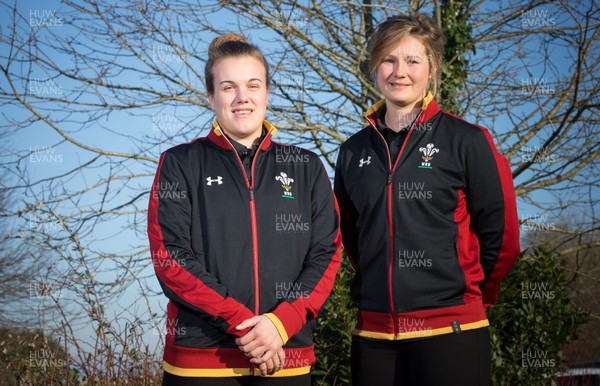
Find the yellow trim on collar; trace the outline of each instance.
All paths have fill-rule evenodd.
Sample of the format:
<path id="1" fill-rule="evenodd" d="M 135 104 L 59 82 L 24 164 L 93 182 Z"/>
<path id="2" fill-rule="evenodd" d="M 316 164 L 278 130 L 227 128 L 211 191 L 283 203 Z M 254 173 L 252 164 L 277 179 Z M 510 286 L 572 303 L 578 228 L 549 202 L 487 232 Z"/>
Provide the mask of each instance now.
<path id="1" fill-rule="evenodd" d="M 364 113 L 364 114 L 367 118 L 369 116 L 381 108 L 385 103 L 385 99 L 381 99 L 373 105 L 368 108 Z M 422 106 L 422 110 L 425 110 L 433 99 L 434 99 L 432 93 L 428 92 L 423 99 Z"/>
<path id="2" fill-rule="evenodd" d="M 422 108 L 422 110 L 425 110 L 433 99 L 434 99 L 432 93 L 430 92 L 429 91 L 423 99 Z"/>
<path id="3" fill-rule="evenodd" d="M 264 122 L 263 120 L 263 125 L 267 130 L 267 132 L 273 136 L 278 130 L 269 122 L 265 120 Z"/>
<path id="4" fill-rule="evenodd" d="M 265 120 L 263 122 L 263 126 L 266 128 L 268 133 L 272 135 L 274 135 L 278 130 L 272 124 Z M 223 130 L 216 119 L 214 119 L 212 125 L 216 135 L 220 136 L 224 134 Z"/>
<path id="5" fill-rule="evenodd" d="M 215 119 L 214 118 L 212 125 L 212 127 L 216 135 L 220 136 L 223 135 L 223 132 L 217 120 Z"/>
<path id="6" fill-rule="evenodd" d="M 370 107 L 364 112 L 364 115 L 367 117 L 374 113 L 374 112 L 378 110 L 384 105 L 385 105 L 385 99 L 382 99 L 380 100 Z"/>

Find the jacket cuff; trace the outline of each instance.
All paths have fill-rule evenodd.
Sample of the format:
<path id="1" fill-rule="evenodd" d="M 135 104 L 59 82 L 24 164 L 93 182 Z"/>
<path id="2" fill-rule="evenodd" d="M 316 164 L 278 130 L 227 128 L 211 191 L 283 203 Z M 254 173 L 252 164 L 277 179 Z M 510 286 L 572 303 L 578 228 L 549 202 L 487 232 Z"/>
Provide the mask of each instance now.
<path id="1" fill-rule="evenodd" d="M 498 295 L 498 289 L 495 287 L 484 287 L 482 290 L 482 299 L 484 307 L 484 308 L 488 308 L 496 302 Z"/>
<path id="2" fill-rule="evenodd" d="M 286 344 L 289 339 L 287 332 L 284 327 L 279 318 L 272 313 L 265 313 L 264 316 L 265 316 L 274 324 L 277 329 L 282 340 L 284 345 Z"/>
<path id="3" fill-rule="evenodd" d="M 247 328 L 242 330 L 236 330 L 236 327 L 242 322 L 255 316 L 251 311 L 245 308 L 235 316 L 232 320 L 228 321 L 229 327 L 225 332 L 236 337 L 241 337 L 245 335 L 251 328 Z"/>
<path id="4" fill-rule="evenodd" d="M 299 313 L 293 305 L 289 303 L 284 301 L 278 305 L 272 313 L 279 321 L 279 322 L 285 331 L 285 334 L 288 338 L 291 337 L 301 330 L 305 322 L 305 317 Z"/>

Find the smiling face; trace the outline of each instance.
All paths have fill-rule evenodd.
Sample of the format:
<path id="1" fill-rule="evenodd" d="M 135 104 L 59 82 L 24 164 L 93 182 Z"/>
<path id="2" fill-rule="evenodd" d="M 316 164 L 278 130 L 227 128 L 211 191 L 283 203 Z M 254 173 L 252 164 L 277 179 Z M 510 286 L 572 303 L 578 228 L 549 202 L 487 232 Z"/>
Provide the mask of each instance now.
<path id="1" fill-rule="evenodd" d="M 431 65 L 427 53 L 426 47 L 417 39 L 411 36 L 407 36 L 400 41 L 382 60 L 377 69 L 377 84 L 387 102 L 401 108 L 412 108 L 421 102 L 427 91 L 431 72 Z"/>
<path id="2" fill-rule="evenodd" d="M 214 94 L 209 94 L 210 107 L 215 113 L 217 121 L 226 134 L 236 141 L 250 147 L 255 139 L 260 137 L 262 130 L 262 125 L 265 118 L 268 99 L 268 87 L 265 67 L 261 61 L 251 56 L 242 56 L 240 57 L 232 57 L 220 60 L 213 66 L 214 86 Z"/>

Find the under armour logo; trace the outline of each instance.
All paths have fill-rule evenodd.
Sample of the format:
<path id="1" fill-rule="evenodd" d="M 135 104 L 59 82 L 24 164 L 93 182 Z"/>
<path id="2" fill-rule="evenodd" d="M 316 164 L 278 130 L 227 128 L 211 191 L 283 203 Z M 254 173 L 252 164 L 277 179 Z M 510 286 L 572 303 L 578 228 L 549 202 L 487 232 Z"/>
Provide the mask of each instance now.
<path id="1" fill-rule="evenodd" d="M 215 182 L 219 185 L 223 184 L 221 175 L 216 177 L 218 178 L 212 179 L 211 177 L 207 177 L 206 179 L 207 181 L 207 185 L 210 186 Z"/>
<path id="2" fill-rule="evenodd" d="M 360 162 L 359 167 L 363 167 L 365 165 L 369 165 L 371 161 L 371 156 L 367 156 L 369 157 L 365 160 L 362 158 L 358 161 Z"/>

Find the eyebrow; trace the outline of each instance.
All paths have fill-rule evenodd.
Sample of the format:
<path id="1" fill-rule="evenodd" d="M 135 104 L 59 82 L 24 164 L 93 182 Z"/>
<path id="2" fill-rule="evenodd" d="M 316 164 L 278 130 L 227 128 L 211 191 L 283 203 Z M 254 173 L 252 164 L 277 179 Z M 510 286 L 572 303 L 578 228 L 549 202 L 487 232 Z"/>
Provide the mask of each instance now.
<path id="1" fill-rule="evenodd" d="M 261 79 L 257 78 L 252 78 L 247 81 L 249 82 L 258 81 L 262 83 L 263 81 Z M 218 84 L 228 83 L 235 84 L 235 82 L 230 80 L 225 80 L 223 81 L 222 81 Z"/>
<path id="2" fill-rule="evenodd" d="M 385 54 L 384 58 L 389 57 L 422 57 L 427 55 L 415 53 L 408 53 L 400 55 L 399 56 L 391 53 L 386 55 Z"/>

